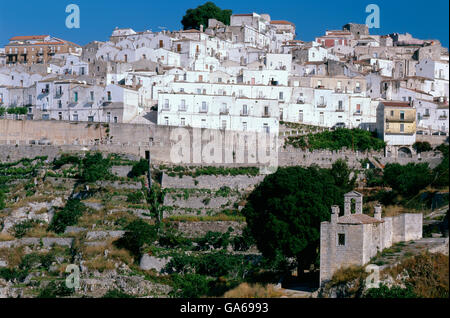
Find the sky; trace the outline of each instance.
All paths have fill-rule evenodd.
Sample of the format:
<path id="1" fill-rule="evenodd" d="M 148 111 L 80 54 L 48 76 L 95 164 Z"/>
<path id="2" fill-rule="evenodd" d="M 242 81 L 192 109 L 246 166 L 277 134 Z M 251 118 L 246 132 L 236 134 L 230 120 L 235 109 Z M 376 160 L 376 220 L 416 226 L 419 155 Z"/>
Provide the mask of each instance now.
<path id="1" fill-rule="evenodd" d="M 164 27 L 170 30 L 182 29 L 181 20 L 186 10 L 204 3 L 208 0 L 38 0 L 26 0 L 16 1 L 0 0 L 0 48 L 8 43 L 11 37 L 21 35 L 42 35 L 47 34 L 82 45 L 94 40 L 107 41 L 115 27 L 129 27 L 137 31 L 151 30 L 155 32 Z M 367 17 L 366 8 L 368 4 L 376 4 L 380 9 L 380 28 L 370 30 L 370 34 L 409 33 L 420 39 L 439 39 L 444 47 L 449 47 L 449 0 L 443 0 L 360 0 L 356 1 L 322 0 L 310 1 L 296 0 L 215 0 L 214 3 L 222 9 L 230 9 L 235 13 L 268 13 L 273 20 L 289 20 L 297 25 L 297 40 L 310 41 L 323 34 L 326 30 L 341 29 L 343 25 L 350 22 L 365 23 Z M 68 14 L 65 7 L 70 4 L 77 4 L 80 9 L 80 29 L 68 29 L 65 24 Z"/>

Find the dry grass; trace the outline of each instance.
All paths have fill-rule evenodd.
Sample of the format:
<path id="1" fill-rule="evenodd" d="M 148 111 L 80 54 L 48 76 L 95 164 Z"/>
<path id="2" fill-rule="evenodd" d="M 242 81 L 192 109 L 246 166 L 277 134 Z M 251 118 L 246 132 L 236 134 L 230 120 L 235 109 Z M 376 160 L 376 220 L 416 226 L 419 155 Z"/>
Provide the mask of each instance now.
<path id="1" fill-rule="evenodd" d="M 11 241 L 15 239 L 13 236 L 7 233 L 0 233 L 0 241 Z"/>
<path id="2" fill-rule="evenodd" d="M 426 252 L 416 256 L 406 259 L 396 266 L 385 270 L 382 274 L 387 274 L 395 279 L 399 276 L 401 277 L 405 272 L 409 275 L 406 279 L 406 283 L 412 286 L 415 294 L 422 298 L 449 298 L 449 256 L 439 253 L 433 254 Z"/>
<path id="3" fill-rule="evenodd" d="M 43 225 L 45 226 L 39 225 L 37 225 L 28 231 L 26 236 L 29 237 L 36 237 L 40 238 L 49 237 L 57 237 L 56 233 L 52 232 L 47 232 L 47 229 L 48 225 Z"/>
<path id="4" fill-rule="evenodd" d="M 421 212 L 413 209 L 409 209 L 402 206 L 394 205 L 391 205 L 383 207 L 383 211 L 384 213 L 383 217 L 391 217 L 399 215 L 405 213 L 417 213 Z"/>
<path id="5" fill-rule="evenodd" d="M 9 267 L 11 268 L 18 267 L 22 260 L 22 258 L 24 254 L 23 250 L 23 246 L 18 248 L 4 248 L 0 249 L 0 258 L 1 258 L 7 261 Z"/>
<path id="6" fill-rule="evenodd" d="M 367 276 L 369 274 L 365 272 L 364 267 L 360 266 L 351 266 L 349 267 L 341 268 L 334 273 L 330 283 L 332 287 L 333 286 L 336 286 L 342 284 L 344 284 L 350 281 L 361 279 L 365 279 Z"/>
<path id="7" fill-rule="evenodd" d="M 258 284 L 251 285 L 247 283 L 242 283 L 236 288 L 225 293 L 224 298 L 279 298 L 285 295 L 284 294 L 276 290 L 273 285 L 267 285 L 265 286 Z"/>
<path id="8" fill-rule="evenodd" d="M 114 244 L 114 240 L 110 238 L 105 245 L 97 246 L 86 246 L 84 245 L 81 249 L 84 258 L 90 260 L 86 263 L 88 267 L 94 269 L 102 270 L 107 269 L 114 269 L 114 262 L 122 262 L 128 265 L 132 264 L 134 260 L 130 253 L 126 250 L 117 248 Z M 108 250 L 108 254 L 105 258 L 105 251 Z M 112 263 L 113 268 L 110 268 Z"/>

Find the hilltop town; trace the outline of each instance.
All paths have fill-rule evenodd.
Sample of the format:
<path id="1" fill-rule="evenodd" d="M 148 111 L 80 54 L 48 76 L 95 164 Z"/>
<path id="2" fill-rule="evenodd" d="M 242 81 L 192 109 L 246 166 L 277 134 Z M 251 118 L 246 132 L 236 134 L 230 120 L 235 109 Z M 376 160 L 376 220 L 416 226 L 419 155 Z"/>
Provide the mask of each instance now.
<path id="1" fill-rule="evenodd" d="M 154 32 L 115 27 L 108 40 L 98 39 L 83 46 L 49 35 L 12 35 L 0 54 L 0 297 L 365 297 L 395 293 L 399 297 L 448 297 L 448 209 L 449 51 L 436 39 L 418 39 L 409 33 L 376 35 L 365 24 L 347 23 L 338 30 L 325 30 L 310 43 L 297 39 L 296 24 L 263 13 L 231 14 L 228 24 L 214 18 L 195 29 Z M 433 264 L 436 285 L 415 278 L 413 268 L 420 262 Z M 367 265 L 378 265 L 384 290 L 360 284 L 368 276 Z M 70 289 L 65 282 L 67 275 L 77 273 L 80 285 Z M 75 272 L 66 269 L 74 264 Z"/>

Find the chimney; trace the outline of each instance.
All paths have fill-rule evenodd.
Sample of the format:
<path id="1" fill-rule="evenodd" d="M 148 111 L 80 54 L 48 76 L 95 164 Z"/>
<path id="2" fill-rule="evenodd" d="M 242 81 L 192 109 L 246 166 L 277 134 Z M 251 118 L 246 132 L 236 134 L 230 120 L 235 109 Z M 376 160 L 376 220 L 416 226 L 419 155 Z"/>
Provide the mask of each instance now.
<path id="1" fill-rule="evenodd" d="M 381 215 L 382 217 L 382 209 L 381 204 L 380 206 L 379 204 L 375 206 L 375 211 L 374 216 L 377 220 L 381 220 L 382 219 Z"/>
<path id="2" fill-rule="evenodd" d="M 202 32 L 203 34 L 204 30 L 204 26 L 202 25 L 200 25 L 200 32 Z"/>
<path id="3" fill-rule="evenodd" d="M 339 206 L 335 206 L 337 205 L 331 207 L 332 212 L 331 213 L 331 223 L 333 224 L 337 224 L 338 219 L 340 211 L 340 210 Z"/>

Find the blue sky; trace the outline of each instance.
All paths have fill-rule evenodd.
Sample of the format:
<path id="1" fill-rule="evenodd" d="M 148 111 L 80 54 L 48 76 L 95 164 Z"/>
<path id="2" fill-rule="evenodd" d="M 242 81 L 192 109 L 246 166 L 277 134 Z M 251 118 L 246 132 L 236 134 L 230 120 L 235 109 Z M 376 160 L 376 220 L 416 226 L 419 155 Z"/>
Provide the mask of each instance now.
<path id="1" fill-rule="evenodd" d="M 45 0 L 37 1 L 33 0 L 11 1 L 1 0 L 0 17 L 0 46 L 7 44 L 10 37 L 18 35 L 31 35 L 50 34 L 83 45 L 93 40 L 106 41 L 115 27 L 130 27 L 138 31 L 150 30 L 159 31 L 159 27 L 166 27 L 171 30 L 181 29 L 181 19 L 187 9 L 196 7 L 207 1 L 183 0 Z M 339 29 L 347 22 L 364 23 L 368 14 L 364 11 L 368 4 L 374 3 L 380 7 L 381 16 L 379 29 L 371 29 L 371 34 L 386 34 L 394 32 L 408 32 L 416 37 L 424 39 L 439 39 L 446 48 L 449 42 L 449 0 L 443 0 L 387 0 L 348 1 L 328 0 L 311 1 L 291 0 L 215 0 L 214 3 L 223 9 L 231 9 L 235 13 L 269 13 L 273 19 L 283 19 L 296 23 L 298 39 L 306 41 L 314 40 L 315 36 L 324 34 L 326 29 Z M 65 11 L 66 6 L 72 3 L 79 5 L 81 13 L 81 29 L 67 29 L 64 24 L 68 14 Z"/>

